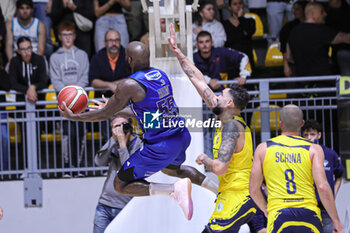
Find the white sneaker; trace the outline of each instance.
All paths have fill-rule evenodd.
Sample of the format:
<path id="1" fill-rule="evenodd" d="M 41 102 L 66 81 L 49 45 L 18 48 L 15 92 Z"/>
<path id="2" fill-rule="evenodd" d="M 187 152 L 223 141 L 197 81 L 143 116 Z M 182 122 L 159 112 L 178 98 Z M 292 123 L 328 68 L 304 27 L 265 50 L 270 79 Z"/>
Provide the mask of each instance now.
<path id="1" fill-rule="evenodd" d="M 191 220 L 193 213 L 193 203 L 191 197 L 191 182 L 189 178 L 184 178 L 174 183 L 174 191 L 175 192 L 171 193 L 170 197 L 177 201 L 184 213 L 186 218 L 189 220 Z"/>

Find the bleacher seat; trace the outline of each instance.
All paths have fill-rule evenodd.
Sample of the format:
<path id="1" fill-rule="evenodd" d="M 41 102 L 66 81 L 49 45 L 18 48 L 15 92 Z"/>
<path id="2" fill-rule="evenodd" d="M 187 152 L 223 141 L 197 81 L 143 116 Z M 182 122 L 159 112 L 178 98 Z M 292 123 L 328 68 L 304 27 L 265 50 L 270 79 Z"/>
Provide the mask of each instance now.
<path id="1" fill-rule="evenodd" d="M 8 110 L 16 110 L 16 106 L 6 106 L 5 109 Z M 10 94 L 6 94 L 5 97 L 6 95 L 6 99 L 10 98 Z"/>
<path id="2" fill-rule="evenodd" d="M 274 111 L 270 111 L 270 131 L 273 131 L 280 130 L 279 123 L 280 111 L 278 110 Z M 250 125 L 251 130 L 257 132 L 261 132 L 261 115 L 259 111 L 257 111 L 253 113 Z M 280 107 L 276 105 L 269 105 L 269 107 L 275 109 L 279 109 Z M 260 106 L 256 108 L 256 109 L 260 109 Z"/>
<path id="3" fill-rule="evenodd" d="M 280 42 L 277 42 L 270 45 L 267 51 L 265 59 L 265 67 L 274 67 L 283 66 L 283 55 L 280 50 L 279 48 L 280 46 Z"/>
<path id="4" fill-rule="evenodd" d="M 8 123 L 9 129 L 10 143 L 21 143 L 21 135 L 20 128 L 16 122 L 10 122 Z M 13 118 L 8 118 L 11 119 Z"/>
<path id="5" fill-rule="evenodd" d="M 46 93 L 45 97 L 45 101 L 57 101 L 57 97 L 55 92 L 48 92 L 50 93 Z M 44 106 L 46 107 L 44 108 L 48 109 L 52 109 L 57 108 L 57 104 L 48 104 Z M 52 84 L 50 84 L 48 88 L 49 89 L 54 89 Z"/>
<path id="6" fill-rule="evenodd" d="M 254 13 L 246 13 L 245 12 L 244 17 L 249 18 L 253 18 L 255 20 L 256 30 L 254 34 L 253 33 L 253 37 L 263 37 L 264 35 L 264 30 L 261 18 L 260 17 L 260 16 Z"/>

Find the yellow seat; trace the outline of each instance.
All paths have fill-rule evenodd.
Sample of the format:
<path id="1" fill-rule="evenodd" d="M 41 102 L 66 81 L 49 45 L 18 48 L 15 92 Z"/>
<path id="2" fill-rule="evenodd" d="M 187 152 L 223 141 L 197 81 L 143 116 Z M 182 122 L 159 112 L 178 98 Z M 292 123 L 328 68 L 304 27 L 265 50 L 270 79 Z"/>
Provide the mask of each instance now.
<path id="1" fill-rule="evenodd" d="M 50 133 L 46 134 L 41 134 L 41 141 L 44 142 L 48 141 L 49 142 L 53 142 L 55 140 L 56 142 L 60 142 L 61 140 L 61 134 L 59 133 L 56 134 Z"/>
<path id="2" fill-rule="evenodd" d="M 17 124 L 16 122 L 9 122 L 8 127 L 9 125 L 9 133 L 10 139 L 10 143 L 20 143 L 21 141 L 21 135 L 20 128 Z M 13 118 L 8 118 L 11 119 Z"/>
<path id="3" fill-rule="evenodd" d="M 88 99 L 91 100 L 95 98 L 95 91 L 91 90 L 93 91 L 89 91 L 88 94 Z M 89 102 L 89 104 L 94 105 L 94 103 L 93 102 Z"/>
<path id="4" fill-rule="evenodd" d="M 48 92 L 50 93 L 46 93 L 45 98 L 46 101 L 57 101 L 57 97 L 55 92 Z M 46 109 L 50 109 L 57 108 L 57 104 L 49 104 L 45 105 L 45 107 Z M 52 84 L 50 84 L 48 88 L 49 89 L 54 89 Z"/>
<path id="5" fill-rule="evenodd" d="M 102 137 L 100 133 L 101 132 L 97 132 L 91 133 L 93 132 L 87 132 L 86 135 L 86 140 L 93 140 L 91 139 L 98 140 L 102 138 Z"/>
<path id="6" fill-rule="evenodd" d="M 263 37 L 264 33 L 263 25 L 261 20 L 260 16 L 254 13 L 246 13 L 243 15 L 247 18 L 253 18 L 255 22 L 256 27 L 256 31 L 255 32 L 253 35 L 253 37 Z"/>
<path id="7" fill-rule="evenodd" d="M 257 65 L 257 57 L 255 49 L 253 49 L 253 54 L 254 64 Z"/>
<path id="8" fill-rule="evenodd" d="M 56 38 L 54 32 L 54 31 L 51 27 L 50 34 L 52 45 L 56 45 Z"/>
<path id="9" fill-rule="evenodd" d="M 276 42 L 276 43 L 271 44 L 268 49 L 267 52 L 265 59 L 265 67 L 272 67 L 283 66 L 283 56 L 280 50 L 279 51 L 280 42 Z"/>
<path id="10" fill-rule="evenodd" d="M 255 132 L 261 132 L 261 116 L 260 111 L 258 111 L 253 113 L 250 125 L 250 127 L 252 131 L 255 130 Z M 274 111 L 270 111 L 270 130 L 273 131 L 280 130 L 279 123 L 280 111 L 278 110 Z M 275 105 L 269 105 L 270 108 L 276 109 L 280 108 L 279 106 Z M 260 109 L 260 106 L 256 108 L 257 110 Z"/>
<path id="11" fill-rule="evenodd" d="M 283 99 L 287 98 L 287 94 L 286 93 L 283 93 L 279 94 L 271 94 L 269 95 L 269 99 Z"/>

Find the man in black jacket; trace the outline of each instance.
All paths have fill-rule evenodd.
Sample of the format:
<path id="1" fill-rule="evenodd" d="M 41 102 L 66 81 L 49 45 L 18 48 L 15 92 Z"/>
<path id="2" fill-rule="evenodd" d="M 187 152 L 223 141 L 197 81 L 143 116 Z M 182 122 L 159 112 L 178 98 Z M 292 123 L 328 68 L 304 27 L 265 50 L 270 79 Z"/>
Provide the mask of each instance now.
<path id="1" fill-rule="evenodd" d="M 47 79 L 46 65 L 45 61 L 43 57 L 33 53 L 30 39 L 27 37 L 20 37 L 17 41 L 18 50 L 17 52 L 19 55 L 11 59 L 9 72 L 9 76 L 11 84 L 12 89 L 21 92 L 25 93 L 28 100 L 35 102 L 38 98 L 37 90 L 43 89 L 47 87 Z"/>

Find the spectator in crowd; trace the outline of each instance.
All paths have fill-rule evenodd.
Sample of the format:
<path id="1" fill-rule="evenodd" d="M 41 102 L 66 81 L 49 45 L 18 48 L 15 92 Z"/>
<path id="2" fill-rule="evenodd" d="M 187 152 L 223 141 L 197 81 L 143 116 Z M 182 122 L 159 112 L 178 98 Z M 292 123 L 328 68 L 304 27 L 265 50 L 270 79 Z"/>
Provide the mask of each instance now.
<path id="1" fill-rule="evenodd" d="M 350 2 L 343 0 L 330 0 L 326 20 L 326 24 L 338 30 L 343 32 L 350 33 Z M 338 66 L 341 75 L 346 76 L 350 76 L 350 45 L 342 43 L 343 44 L 334 45 L 332 46 L 333 50 L 332 55 Z"/>
<path id="2" fill-rule="evenodd" d="M 324 145 L 319 145 L 322 147 L 324 154 L 324 167 L 327 179 L 328 182 L 333 192 L 335 198 L 338 192 L 342 182 L 342 178 L 344 170 L 344 168 L 341 163 L 340 158 L 337 153 L 333 150 L 329 148 Z M 315 120 L 307 120 L 301 130 L 302 136 L 315 144 L 319 144 L 319 140 L 321 139 L 322 134 L 322 130 L 320 124 Z M 318 206 L 321 211 L 322 221 L 324 233 L 332 233 L 334 229 L 331 219 L 321 201 L 318 193 L 316 188 L 316 197 L 318 202 Z"/>
<path id="3" fill-rule="evenodd" d="M 43 56 L 38 55 L 34 53 L 31 41 L 28 37 L 20 37 L 17 41 L 17 52 L 19 55 L 12 58 L 10 62 L 9 77 L 11 85 L 11 89 L 15 90 L 19 92 L 25 93 L 27 99 L 34 102 L 38 100 L 38 96 L 37 91 L 46 88 L 48 79 L 46 69 L 46 64 Z"/>
<path id="4" fill-rule="evenodd" d="M 125 58 L 125 50 L 123 46 L 121 46 L 121 40 L 119 32 L 113 29 L 109 29 L 105 34 L 105 48 L 102 49 L 92 57 L 89 73 L 89 81 L 92 87 L 99 88 L 107 88 L 111 91 L 105 94 L 110 97 L 115 90 L 116 86 L 115 81 L 127 77 L 129 74 L 128 67 Z"/>
<path id="5" fill-rule="evenodd" d="M 0 209 L 0 221 L 3 217 L 3 210 L 1 206 Z"/>
<path id="6" fill-rule="evenodd" d="M 131 11 L 128 11 L 124 12 L 127 24 L 129 35 L 130 41 L 133 41 L 138 40 L 149 30 L 148 27 L 148 13 L 144 13 L 142 9 L 141 1 L 139 0 L 130 0 L 131 2 Z M 149 0 L 147 0 L 148 4 L 149 6 Z"/>
<path id="7" fill-rule="evenodd" d="M 16 0 L 9 0 L 5 1 L 0 1 L 0 7 L 3 15 L 5 19 L 5 21 L 11 21 L 14 16 L 16 12 Z"/>
<path id="8" fill-rule="evenodd" d="M 350 43 L 350 34 L 348 33 L 340 32 L 325 25 L 324 21 L 326 14 L 321 4 L 316 2 L 310 3 L 307 4 L 305 11 L 305 22 L 298 25 L 291 31 L 288 41 L 287 48 L 287 54 L 288 52 L 288 45 L 295 64 L 295 72 L 297 76 L 329 75 L 333 73 L 329 61 L 328 51 L 331 44 Z"/>
<path id="9" fill-rule="evenodd" d="M 0 142 L 0 171 L 3 170 L 8 170 L 9 166 L 9 149 L 8 151 L 10 141 L 8 129 L 8 126 L 6 122 L 0 124 L 0 131 L 1 135 Z M 0 68 L 0 90 L 7 91 L 11 90 L 10 89 L 10 82 L 7 75 L 6 71 Z M 2 112 L 1 114 L 0 112 L 0 119 L 6 119 L 8 118 L 8 114 L 6 112 Z M 5 99 L 5 95 L 0 95 L 0 103 L 2 103 L 6 101 Z M 0 108 L 0 111 L 4 109 Z"/>
<path id="10" fill-rule="evenodd" d="M 49 8 L 48 4 L 49 0 L 33 0 L 34 4 L 33 17 L 35 17 L 39 19 L 44 25 L 46 30 L 46 36 L 45 55 L 48 59 L 49 57 L 52 53 L 54 48 L 53 47 L 51 39 L 51 24 L 52 26 L 51 18 L 46 15 L 46 9 Z M 50 4 L 52 4 L 52 1 L 50 1 Z"/>
<path id="11" fill-rule="evenodd" d="M 71 21 L 77 25 L 76 32 L 76 36 L 75 45 L 86 52 L 90 58 L 93 52 L 92 37 L 93 30 L 89 25 L 90 22 L 92 27 L 92 25 L 95 18 L 93 3 L 93 0 L 50 0 L 47 8 L 47 12 L 51 19 L 54 26 L 57 26 L 64 21 Z M 85 18 L 82 24 L 77 23 L 83 21 L 78 19 L 77 14 Z M 55 32 L 57 36 L 57 28 L 55 27 Z"/>
<path id="12" fill-rule="evenodd" d="M 76 37 L 75 31 L 76 31 L 74 23 L 68 21 L 64 21 L 58 27 L 58 35 L 60 42 L 61 40 L 62 47 L 58 49 L 55 53 L 53 53 L 50 59 L 50 79 L 57 93 L 58 92 L 67 85 L 74 84 L 85 88 L 88 84 L 88 78 L 89 60 L 86 52 L 74 46 L 74 42 Z M 82 152 L 76 142 L 80 140 L 80 146 L 84 144 L 82 142 L 84 135 L 84 128 L 81 123 L 73 122 L 63 121 L 62 153 L 64 158 L 65 167 L 79 167 L 79 157 Z M 72 174 L 67 174 L 64 176 L 68 178 Z M 78 127 L 79 138 L 77 138 L 77 129 Z"/>
<path id="13" fill-rule="evenodd" d="M 279 33 L 282 27 L 283 23 L 284 15 L 287 19 L 287 21 L 289 21 L 293 20 L 293 15 L 292 10 L 293 6 L 290 0 L 267 0 L 267 5 L 266 9 L 267 13 L 268 29 L 269 29 L 268 44 L 271 44 L 275 42 L 278 42 L 279 37 Z"/>
<path id="14" fill-rule="evenodd" d="M 44 55 L 45 50 L 46 36 L 46 32 L 45 25 L 36 18 L 31 16 L 33 9 L 33 4 L 32 0 L 19 0 L 16 2 L 17 12 L 17 17 L 11 20 L 6 22 L 6 52 L 8 60 L 10 61 L 16 51 L 18 50 L 17 43 L 18 38 L 25 36 L 29 38 L 31 42 L 32 49 L 36 54 L 41 56 Z"/>
<path id="15" fill-rule="evenodd" d="M 0 67 L 4 67 L 4 66 L 6 63 L 5 58 L 6 60 L 5 53 L 5 47 L 6 29 L 5 22 L 3 14 L 0 7 Z"/>
<path id="16" fill-rule="evenodd" d="M 131 10 L 131 4 L 130 0 L 94 0 L 94 9 L 97 19 L 95 27 L 95 34 L 94 38 L 95 44 L 95 48 L 96 52 L 100 51 L 105 46 L 104 41 L 104 36 L 106 32 L 110 29 L 114 29 L 119 32 L 122 46 L 126 47 L 129 42 L 129 37 L 128 30 L 125 18 L 122 9 L 129 11 Z"/>
<path id="17" fill-rule="evenodd" d="M 86 52 L 74 46 L 74 43 L 76 36 L 75 30 L 76 31 L 74 23 L 66 21 L 61 23 L 58 27 L 58 37 L 61 42 L 62 46 L 54 53 L 52 55 L 50 59 L 50 78 L 54 88 L 58 92 L 63 88 L 68 85 L 73 84 L 78 85 L 85 88 L 88 84 L 88 78 L 89 62 L 88 57 Z"/>
<path id="18" fill-rule="evenodd" d="M 280 32 L 280 51 L 282 52 L 283 56 L 284 76 L 289 77 L 293 75 L 295 75 L 293 71 L 294 68 L 290 60 L 288 60 L 288 56 L 286 51 L 286 47 L 291 30 L 297 25 L 304 21 L 305 17 L 304 10 L 307 2 L 303 1 L 297 1 L 293 4 L 293 8 L 294 20 L 289 22 L 284 25 Z"/>
<path id="19" fill-rule="evenodd" d="M 229 8 L 232 14 L 232 16 L 227 20 L 223 22 L 223 24 L 227 37 L 226 44 L 225 42 L 225 47 L 231 48 L 244 53 L 248 56 L 251 63 L 252 68 L 254 68 L 254 64 L 252 42 L 252 37 L 255 32 L 256 28 L 254 19 L 250 18 L 245 18 L 244 15 L 243 4 L 243 0 L 229 0 Z"/>
<path id="20" fill-rule="evenodd" d="M 93 233 L 103 233 L 108 224 L 113 220 L 131 199 L 132 197 L 120 194 L 115 191 L 113 183 L 118 171 L 131 154 L 143 147 L 143 142 L 139 137 L 133 134 L 132 122 L 131 118 L 127 118 L 120 115 L 119 116 L 113 117 L 111 121 L 112 132 L 112 136 L 103 147 L 99 150 L 95 156 L 95 163 L 99 166 L 109 166 L 108 174 L 101 193 L 98 204 L 96 208 Z"/>
<path id="21" fill-rule="evenodd" d="M 233 79 L 238 81 L 238 84 L 241 85 L 245 84 L 246 80 L 251 74 L 251 70 L 248 56 L 242 53 L 232 49 L 224 48 L 215 48 L 213 45 L 212 37 L 210 33 L 205 31 L 203 31 L 198 34 L 197 41 L 198 52 L 194 53 L 193 57 L 195 65 L 203 74 L 210 77 L 209 86 L 215 91 L 222 90 L 221 86 L 217 81 L 222 79 L 223 80 Z"/>
<path id="22" fill-rule="evenodd" d="M 195 48 L 197 35 L 202 31 L 207 31 L 211 34 L 214 39 L 213 40 L 214 47 L 223 47 L 226 40 L 226 34 L 223 25 L 218 21 L 215 18 L 214 4 L 211 1 L 207 0 L 206 1 L 202 1 L 198 10 L 197 19 L 194 19 L 193 24 L 193 45 Z"/>

